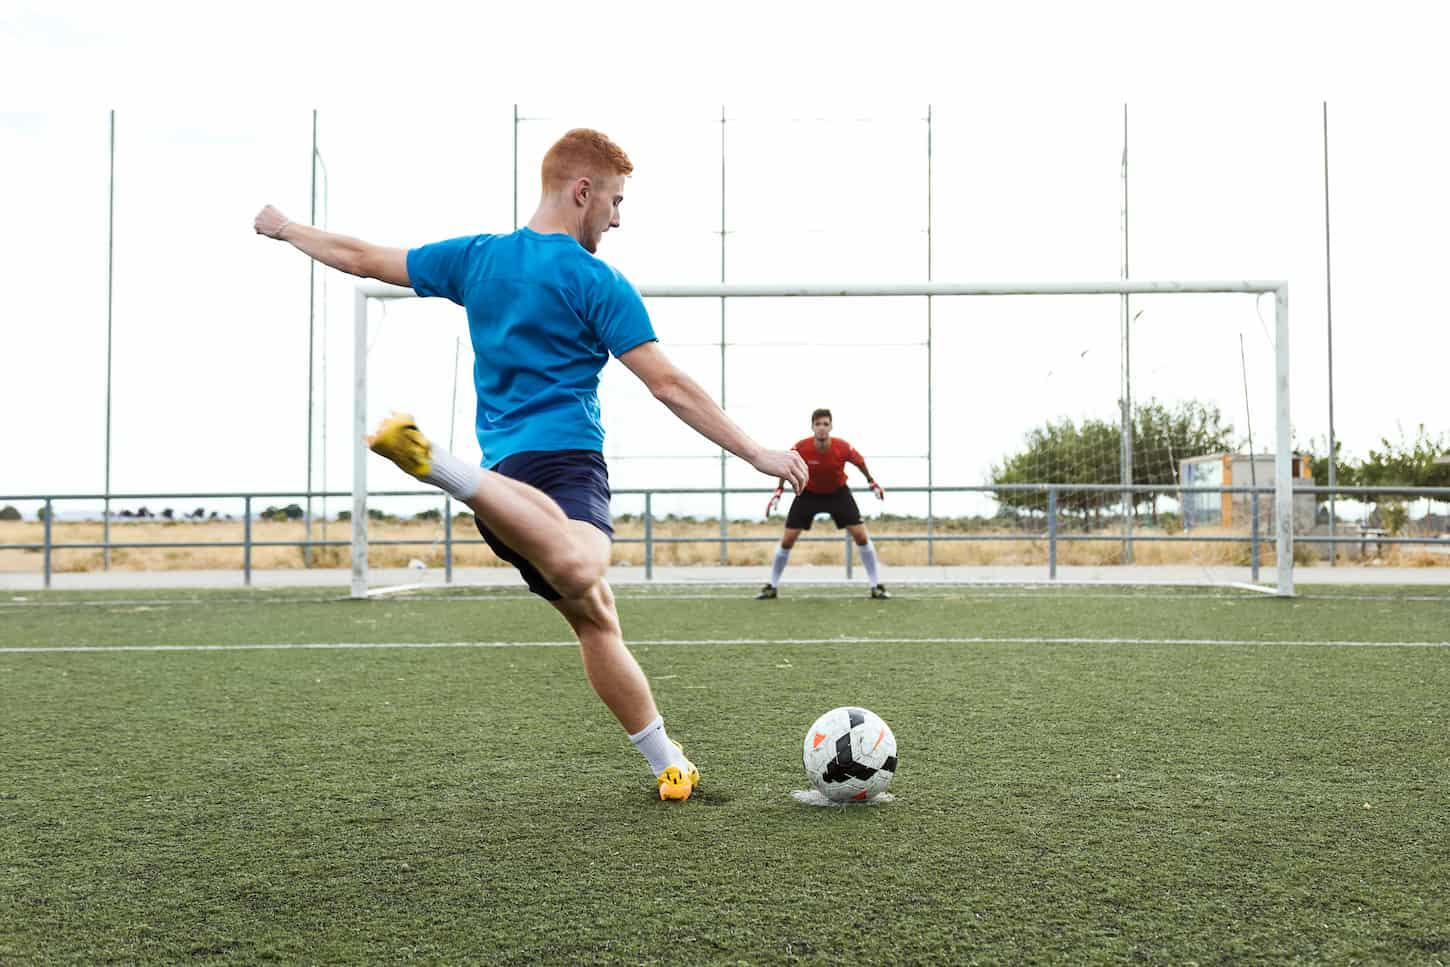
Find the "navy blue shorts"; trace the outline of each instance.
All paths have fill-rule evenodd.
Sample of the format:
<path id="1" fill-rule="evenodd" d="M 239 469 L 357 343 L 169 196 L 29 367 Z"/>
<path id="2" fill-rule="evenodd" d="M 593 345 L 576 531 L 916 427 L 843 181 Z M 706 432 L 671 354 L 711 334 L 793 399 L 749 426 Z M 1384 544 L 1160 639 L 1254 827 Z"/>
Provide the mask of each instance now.
<path id="1" fill-rule="evenodd" d="M 600 452 L 586 450 L 521 452 L 508 457 L 490 469 L 505 476 L 534 487 L 554 499 L 568 518 L 590 523 L 612 538 L 613 532 L 610 504 L 611 494 L 607 466 Z M 475 516 L 478 531 L 496 555 L 516 568 L 524 578 L 530 591 L 550 601 L 559 600 L 562 596 L 527 559 L 506 544 Z"/>

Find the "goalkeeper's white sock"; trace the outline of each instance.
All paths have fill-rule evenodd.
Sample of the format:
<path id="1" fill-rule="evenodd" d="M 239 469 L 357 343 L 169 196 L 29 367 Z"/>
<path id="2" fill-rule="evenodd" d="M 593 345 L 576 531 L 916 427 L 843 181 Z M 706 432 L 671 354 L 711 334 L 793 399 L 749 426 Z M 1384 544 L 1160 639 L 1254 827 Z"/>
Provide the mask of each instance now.
<path id="1" fill-rule="evenodd" d="M 782 574 L 787 564 L 792 549 L 782 546 L 778 546 L 775 552 L 772 564 L 771 576 L 769 582 L 772 587 L 778 586 Z"/>
<path id="2" fill-rule="evenodd" d="M 645 757 L 654 775 L 659 776 L 667 767 L 676 766 L 683 770 L 685 766 L 685 757 L 682 751 L 671 741 L 664 728 L 662 716 L 657 716 L 639 732 L 631 735 L 630 740 Z"/>
<path id="3" fill-rule="evenodd" d="M 866 570 L 870 586 L 874 587 L 880 583 L 878 571 L 878 558 L 874 545 L 868 539 L 868 543 L 856 546 Z"/>
<path id="4" fill-rule="evenodd" d="M 482 469 L 459 458 L 438 446 L 433 445 L 430 452 L 431 469 L 427 474 L 421 475 L 420 479 L 441 489 L 461 502 L 467 503 L 478 489 L 482 476 Z"/>

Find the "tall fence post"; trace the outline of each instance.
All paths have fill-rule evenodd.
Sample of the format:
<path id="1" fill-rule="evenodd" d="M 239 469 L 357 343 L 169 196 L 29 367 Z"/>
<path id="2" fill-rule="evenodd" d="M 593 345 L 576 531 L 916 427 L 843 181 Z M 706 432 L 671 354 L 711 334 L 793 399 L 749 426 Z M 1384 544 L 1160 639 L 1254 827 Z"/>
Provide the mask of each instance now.
<path id="1" fill-rule="evenodd" d="M 928 565 L 934 565 L 934 516 L 932 502 L 934 491 L 929 485 L 928 492 L 927 527 L 926 534 Z"/>
<path id="2" fill-rule="evenodd" d="M 250 586 L 252 582 L 252 563 L 251 558 L 252 548 L 251 544 L 252 520 L 252 498 L 248 495 L 244 500 L 244 586 Z"/>
<path id="3" fill-rule="evenodd" d="M 1251 581 L 1257 583 L 1260 575 L 1260 543 L 1259 536 L 1260 528 L 1259 524 L 1260 504 L 1259 494 L 1256 489 L 1251 495 Z"/>
<path id="4" fill-rule="evenodd" d="M 1049 579 L 1056 580 L 1057 572 L 1057 490 L 1049 487 L 1047 505 L 1047 519 Z"/>
<path id="5" fill-rule="evenodd" d="M 644 555 L 645 577 L 647 581 L 653 580 L 653 539 L 652 494 L 646 491 L 644 506 Z"/>
<path id="6" fill-rule="evenodd" d="M 45 589 L 51 588 L 52 576 L 52 527 L 53 505 L 51 499 L 47 498 L 44 504 L 44 534 L 43 569 L 44 575 L 43 580 Z"/>
<path id="7" fill-rule="evenodd" d="M 453 517 L 450 499 L 445 495 L 443 508 L 444 520 L 444 541 L 445 571 L 445 583 L 451 584 L 453 580 L 453 546 L 452 527 Z"/>

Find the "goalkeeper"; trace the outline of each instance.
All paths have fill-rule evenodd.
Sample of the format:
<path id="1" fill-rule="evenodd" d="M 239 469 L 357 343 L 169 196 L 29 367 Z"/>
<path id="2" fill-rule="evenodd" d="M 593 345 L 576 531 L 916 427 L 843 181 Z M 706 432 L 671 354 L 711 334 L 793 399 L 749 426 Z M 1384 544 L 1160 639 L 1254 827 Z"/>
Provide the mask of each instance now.
<path id="1" fill-rule="evenodd" d="M 845 528 L 855 542 L 866 570 L 871 599 L 886 599 L 891 597 L 879 580 L 879 563 L 875 547 L 870 541 L 858 506 L 846 482 L 845 463 L 854 464 L 865 476 L 872 492 L 879 499 L 884 499 L 884 492 L 871 475 L 861 454 L 845 440 L 831 437 L 833 422 L 830 410 L 822 408 L 811 413 L 812 435 L 796 443 L 793 448 L 804 460 L 809 470 L 809 481 L 790 504 L 782 540 L 774 555 L 770 580 L 756 595 L 757 600 L 777 598 L 779 580 L 801 531 L 810 529 L 816 515 L 829 513 L 838 528 Z M 785 485 L 781 479 L 767 507 L 767 519 L 779 502 Z"/>

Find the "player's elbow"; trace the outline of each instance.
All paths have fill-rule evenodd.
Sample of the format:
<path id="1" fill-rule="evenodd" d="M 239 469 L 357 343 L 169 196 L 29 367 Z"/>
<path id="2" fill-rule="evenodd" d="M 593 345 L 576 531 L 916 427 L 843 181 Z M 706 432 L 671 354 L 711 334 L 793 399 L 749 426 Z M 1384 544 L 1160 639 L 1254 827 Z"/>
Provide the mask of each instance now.
<path id="1" fill-rule="evenodd" d="M 378 273 L 382 271 L 383 263 L 379 254 L 369 246 L 363 245 L 348 248 L 343 254 L 341 269 L 349 274 L 363 278 L 375 279 L 380 278 Z"/>
<path id="2" fill-rule="evenodd" d="M 678 372 L 672 371 L 662 374 L 650 383 L 649 387 L 652 394 L 657 400 L 669 408 L 674 409 L 683 404 L 689 399 L 689 388 Z"/>

